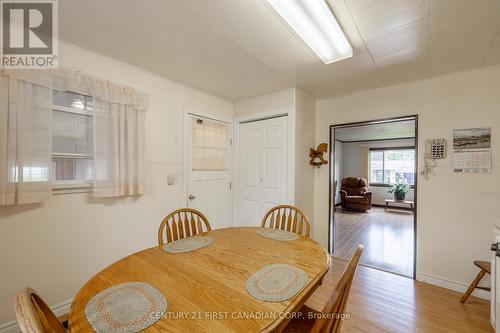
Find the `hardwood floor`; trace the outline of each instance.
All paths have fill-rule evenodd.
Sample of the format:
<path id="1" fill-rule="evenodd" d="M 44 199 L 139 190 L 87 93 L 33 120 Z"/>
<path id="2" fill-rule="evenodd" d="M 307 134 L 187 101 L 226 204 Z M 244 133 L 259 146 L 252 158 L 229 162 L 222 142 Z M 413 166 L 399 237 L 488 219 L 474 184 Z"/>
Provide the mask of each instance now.
<path id="1" fill-rule="evenodd" d="M 348 260 L 358 244 L 362 244 L 365 248 L 363 255 L 361 259 L 361 264 L 374 267 L 406 276 L 413 277 L 413 256 L 414 246 L 413 215 L 410 211 L 395 209 L 388 209 L 386 213 L 383 208 L 377 207 L 373 207 L 371 211 L 364 213 L 347 211 L 338 208 L 335 213 L 336 225 L 334 257 L 344 260 Z"/>
<path id="2" fill-rule="evenodd" d="M 435 333 L 445 332 L 456 333 L 493 332 L 489 319 L 489 302 L 472 296 L 464 305 L 459 302 L 461 295 L 456 292 L 423 283 L 404 277 L 360 265 L 356 273 L 347 307 L 349 318 L 343 322 L 341 332 L 346 333 L 369 333 L 383 332 L 400 333 Z M 336 284 L 347 264 L 344 260 L 334 259 L 332 263 L 332 267 L 325 277 L 323 285 L 319 287 L 306 304 L 316 310 L 322 309 L 330 292 Z"/>

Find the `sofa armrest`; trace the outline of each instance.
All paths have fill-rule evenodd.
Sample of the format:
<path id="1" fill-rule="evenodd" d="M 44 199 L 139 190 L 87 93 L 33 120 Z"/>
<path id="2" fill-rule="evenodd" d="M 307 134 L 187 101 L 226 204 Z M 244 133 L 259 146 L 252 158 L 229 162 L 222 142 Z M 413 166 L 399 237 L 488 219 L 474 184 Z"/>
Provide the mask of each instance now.
<path id="1" fill-rule="evenodd" d="M 341 190 L 340 189 L 339 194 L 341 198 L 341 207 L 344 208 L 346 207 L 346 200 L 347 192 L 343 190 Z"/>
<path id="2" fill-rule="evenodd" d="M 371 205 L 372 197 L 372 193 L 371 191 L 367 191 L 363 193 L 363 196 L 368 199 L 368 200 Z"/>

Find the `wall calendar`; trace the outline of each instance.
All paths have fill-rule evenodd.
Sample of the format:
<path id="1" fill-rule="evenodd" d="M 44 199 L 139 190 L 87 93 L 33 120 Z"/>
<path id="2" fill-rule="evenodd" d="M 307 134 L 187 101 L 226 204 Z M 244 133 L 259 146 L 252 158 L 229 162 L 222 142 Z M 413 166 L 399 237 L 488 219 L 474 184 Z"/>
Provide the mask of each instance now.
<path id="1" fill-rule="evenodd" d="M 453 131 L 453 164 L 454 172 L 463 173 L 490 173 L 492 164 L 491 155 L 491 128 L 475 128 L 471 129 L 458 129 Z"/>

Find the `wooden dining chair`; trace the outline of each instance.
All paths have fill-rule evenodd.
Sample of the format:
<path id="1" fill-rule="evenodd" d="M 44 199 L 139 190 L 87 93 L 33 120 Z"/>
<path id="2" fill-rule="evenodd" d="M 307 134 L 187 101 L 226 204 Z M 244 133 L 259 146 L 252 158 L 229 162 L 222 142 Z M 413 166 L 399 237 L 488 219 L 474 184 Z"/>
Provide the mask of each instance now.
<path id="1" fill-rule="evenodd" d="M 270 209 L 265 215 L 261 222 L 261 227 L 267 227 L 284 230 L 296 233 L 300 235 L 303 235 L 307 238 L 309 238 L 310 232 L 310 225 L 308 217 L 299 209 L 297 207 L 290 205 L 280 205 Z"/>
<path id="2" fill-rule="evenodd" d="M 200 234 L 211 230 L 211 228 L 207 218 L 200 212 L 194 209 L 186 208 L 182 208 L 174 211 L 167 215 L 159 226 L 158 235 L 158 241 L 160 245 Z M 164 234 L 166 234 L 166 243 L 164 240 Z M 203 225 L 206 230 L 203 230 Z"/>
<path id="3" fill-rule="evenodd" d="M 65 329 L 52 311 L 36 292 L 30 288 L 26 288 L 18 292 L 15 303 L 15 310 L 19 325 L 23 333 L 66 333 Z"/>
<path id="4" fill-rule="evenodd" d="M 491 274 L 491 263 L 486 261 L 476 260 L 475 259 L 474 264 L 474 265 L 478 267 L 480 270 L 460 300 L 461 303 L 463 303 L 469 298 L 472 293 L 476 288 L 488 291 L 492 291 L 490 287 L 486 287 L 478 286 L 479 283 L 483 277 L 487 274 Z"/>
<path id="5" fill-rule="evenodd" d="M 331 294 L 322 312 L 321 313 L 304 305 L 300 311 L 302 314 L 301 318 L 292 319 L 282 332 L 289 332 L 332 333 L 339 333 L 345 311 L 354 275 L 363 251 L 363 246 L 359 244 L 356 250 L 350 260 L 338 283 Z M 310 312 L 315 316 L 309 316 Z"/>

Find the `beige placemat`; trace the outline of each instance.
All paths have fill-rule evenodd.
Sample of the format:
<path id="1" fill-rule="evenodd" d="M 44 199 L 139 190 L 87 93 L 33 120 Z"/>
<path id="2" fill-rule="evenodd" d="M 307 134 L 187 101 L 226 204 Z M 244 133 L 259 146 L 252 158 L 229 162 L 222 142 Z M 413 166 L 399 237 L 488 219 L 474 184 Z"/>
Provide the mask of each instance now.
<path id="1" fill-rule="evenodd" d="M 181 253 L 190 252 L 210 245 L 213 241 L 212 237 L 202 236 L 195 236 L 189 237 L 184 239 L 175 241 L 167 244 L 163 246 L 163 251 L 170 253 Z"/>
<path id="2" fill-rule="evenodd" d="M 303 270 L 294 266 L 286 264 L 272 264 L 264 267 L 250 276 L 247 280 L 245 286 L 250 295 L 259 300 L 264 301 L 276 302 L 286 300 L 294 296 L 305 287 L 308 281 L 307 273 Z"/>
<path id="3" fill-rule="evenodd" d="M 295 240 L 299 238 L 297 234 L 287 231 L 277 229 L 267 228 L 262 228 L 257 231 L 258 235 L 268 238 L 276 240 L 284 241 L 288 241 Z"/>
<path id="4" fill-rule="evenodd" d="M 111 287 L 100 292 L 90 299 L 85 308 L 85 314 L 87 319 L 93 328 L 98 333 L 131 333 L 143 330 L 158 321 L 166 310 L 167 302 L 163 295 L 156 289 L 147 283 L 139 282 L 128 282 Z"/>

